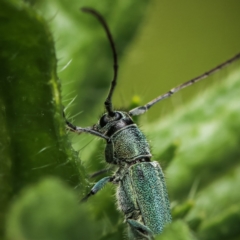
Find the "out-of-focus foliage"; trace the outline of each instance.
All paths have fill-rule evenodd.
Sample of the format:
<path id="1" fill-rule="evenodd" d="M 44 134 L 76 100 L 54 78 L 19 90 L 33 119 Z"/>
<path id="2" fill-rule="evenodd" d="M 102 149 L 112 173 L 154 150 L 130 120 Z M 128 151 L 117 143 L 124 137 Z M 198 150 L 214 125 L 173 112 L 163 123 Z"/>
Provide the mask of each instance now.
<path id="1" fill-rule="evenodd" d="M 10 210 L 7 225 L 7 234 L 9 239 L 21 239 L 48 240 L 57 239 L 61 240 L 68 239 L 74 240 L 85 239 L 91 239 L 101 232 L 100 226 L 93 227 L 89 217 L 89 213 L 83 205 L 79 205 L 76 196 L 72 190 L 62 182 L 54 178 L 46 178 L 39 183 L 29 187 L 25 188 L 15 201 L 13 202 L 13 206 Z"/>
<path id="2" fill-rule="evenodd" d="M 85 113 L 75 118 L 80 120 L 82 124 L 87 124 L 91 121 L 99 116 L 99 111 L 95 111 L 101 106 L 100 112 L 104 110 L 101 103 L 105 97 L 106 91 L 109 87 L 109 82 L 112 77 L 112 53 L 104 31 L 102 27 L 94 17 L 80 11 L 81 7 L 91 7 L 99 11 L 107 21 L 112 33 L 117 48 L 117 52 L 120 59 L 123 54 L 125 49 L 130 45 L 144 17 L 147 13 L 147 7 L 150 0 L 119 0 L 115 1 L 109 0 L 100 1 L 92 0 L 72 0 L 70 4 L 68 0 L 58 0 L 54 1 L 42 0 L 31 4 L 44 15 L 46 19 L 49 19 L 49 25 L 52 30 L 56 40 L 56 45 L 58 61 L 58 73 L 63 85 L 63 96 L 65 105 L 75 97 L 75 102 L 70 105 L 71 111 L 77 113 L 83 111 Z"/>
<path id="3" fill-rule="evenodd" d="M 90 16 L 80 15 L 78 8 L 85 5 L 94 7 L 102 13 L 109 22 L 118 47 L 120 58 L 123 51 L 133 38 L 146 11 L 147 1 L 104 1 L 70 1 L 57 1 L 30 1 L 35 8 L 49 17 L 47 24 L 32 8 L 19 1 L 0 1 L 0 53 L 1 75 L 0 100 L 0 153 L 0 232 L 2 239 L 5 231 L 7 240 L 76 239 L 85 239 L 118 240 L 126 238 L 126 226 L 123 222 L 124 217 L 117 209 L 115 197 L 115 187 L 109 185 L 85 203 L 78 204 L 79 198 L 91 188 L 90 180 L 95 181 L 102 176 L 92 179 L 85 175 L 106 167 L 106 163 L 100 157 L 103 150 L 103 141 L 93 142 L 87 146 L 91 163 L 84 167 L 68 143 L 65 133 L 58 77 L 56 73 L 56 60 L 53 40 L 49 27 L 56 38 L 58 59 L 63 57 L 65 63 L 72 59 L 72 77 L 79 80 L 78 86 L 73 84 L 63 85 L 65 98 L 72 99 L 72 89 L 82 89 L 80 99 L 94 113 L 94 107 L 88 97 L 94 95 L 99 103 L 111 77 L 111 68 L 105 70 L 106 65 L 112 66 L 108 43 L 99 24 Z M 234 240 L 239 238 L 240 211 L 239 206 L 240 194 L 238 190 L 240 182 L 239 148 L 240 138 L 240 104 L 238 100 L 240 88 L 240 73 L 236 63 L 228 68 L 228 74 L 222 70 L 222 80 L 191 103 L 168 117 L 150 125 L 142 125 L 143 130 L 151 141 L 153 154 L 164 168 L 172 207 L 173 223 L 167 227 L 163 234 L 155 239 L 211 240 L 216 239 L 227 239 Z M 61 77 L 66 83 L 71 80 L 63 71 Z M 94 78 L 98 78 L 98 85 L 92 86 Z M 79 139 L 82 149 L 86 146 Z M 58 15 L 51 16 L 54 9 Z M 101 55 L 100 61 L 95 60 Z M 62 63 L 59 59 L 59 69 Z"/>
<path id="4" fill-rule="evenodd" d="M 180 240 L 195 240 L 197 239 L 193 234 L 185 222 L 178 220 L 174 222 L 171 225 L 167 226 L 163 234 L 160 235 L 156 237 L 156 240 L 169 240 L 173 239 Z"/>
<path id="5" fill-rule="evenodd" d="M 172 204 L 172 213 L 174 219 L 183 218 L 197 239 L 238 239 L 240 235 L 240 231 L 238 227 L 240 223 L 239 214 L 240 214 L 239 207 L 240 195 L 237 189 L 240 184 L 239 170 L 240 168 L 240 130 L 239 126 L 240 116 L 239 108 L 240 104 L 238 99 L 240 86 L 240 70 L 233 70 L 239 65 L 239 61 L 228 68 L 232 68 L 232 72 L 227 74 L 225 78 L 212 88 L 206 91 L 194 101 L 172 115 L 161 121 L 145 127 L 144 128 L 152 140 L 154 153 L 161 156 L 162 149 L 164 149 L 171 145 L 173 141 L 178 141 L 178 147 L 175 151 L 174 157 L 166 171 L 166 175 L 169 193 Z"/>

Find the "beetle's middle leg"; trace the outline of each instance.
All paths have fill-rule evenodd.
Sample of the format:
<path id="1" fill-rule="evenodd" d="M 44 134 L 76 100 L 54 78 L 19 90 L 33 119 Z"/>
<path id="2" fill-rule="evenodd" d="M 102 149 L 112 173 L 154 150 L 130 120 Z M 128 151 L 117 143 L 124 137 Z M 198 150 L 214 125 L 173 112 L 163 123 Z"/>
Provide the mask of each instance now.
<path id="1" fill-rule="evenodd" d="M 99 191 L 109 182 L 113 182 L 115 178 L 115 176 L 107 176 L 109 177 L 105 177 L 101 179 L 95 184 L 91 190 L 87 195 L 87 196 L 82 199 L 81 202 L 82 202 L 86 201 L 89 197 L 95 194 Z"/>
<path id="2" fill-rule="evenodd" d="M 89 176 L 90 178 L 94 178 L 100 175 L 108 172 L 114 169 L 113 167 L 109 167 L 98 171 L 94 173 Z"/>

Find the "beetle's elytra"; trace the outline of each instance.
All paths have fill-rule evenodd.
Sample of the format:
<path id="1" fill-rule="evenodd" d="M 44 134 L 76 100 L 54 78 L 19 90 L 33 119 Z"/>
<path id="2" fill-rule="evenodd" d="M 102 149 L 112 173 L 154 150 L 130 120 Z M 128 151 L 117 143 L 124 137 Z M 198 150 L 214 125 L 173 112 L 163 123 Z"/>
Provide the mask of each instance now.
<path id="1" fill-rule="evenodd" d="M 145 136 L 131 118 L 131 116 L 143 114 L 156 103 L 170 96 L 180 90 L 194 83 L 203 79 L 221 69 L 236 60 L 240 58 L 240 53 L 232 58 L 207 72 L 197 77 L 186 82 L 149 102 L 143 106 L 138 107 L 127 112 L 118 111 L 113 108 L 112 101 L 112 96 L 116 86 L 118 69 L 117 55 L 113 39 L 108 27 L 102 16 L 96 10 L 89 8 L 82 8 L 83 11 L 91 14 L 97 18 L 104 28 L 112 48 L 114 65 L 114 75 L 108 95 L 105 101 L 105 106 L 106 112 L 94 126 L 84 128 L 76 126 L 66 120 L 67 128 L 71 131 L 78 133 L 86 132 L 106 140 L 105 157 L 105 161 L 118 167 L 113 176 L 105 177 L 98 181 L 91 190 L 84 200 L 101 190 L 106 183 L 111 182 L 117 185 L 117 199 L 120 209 L 124 214 L 129 230 L 129 239 L 152 239 L 155 234 L 160 234 L 163 230 L 166 224 L 171 223 L 171 218 L 170 205 L 164 175 L 159 163 L 151 160 L 151 154 L 149 144 Z"/>

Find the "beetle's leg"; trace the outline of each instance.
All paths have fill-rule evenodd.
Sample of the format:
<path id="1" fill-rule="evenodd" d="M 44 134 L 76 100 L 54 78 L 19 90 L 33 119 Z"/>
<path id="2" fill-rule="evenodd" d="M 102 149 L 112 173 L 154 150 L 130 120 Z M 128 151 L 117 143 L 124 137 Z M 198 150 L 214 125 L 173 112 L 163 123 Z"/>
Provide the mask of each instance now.
<path id="1" fill-rule="evenodd" d="M 95 184 L 91 190 L 87 195 L 87 196 L 82 199 L 81 202 L 83 202 L 87 200 L 90 196 L 95 194 L 105 186 L 108 182 L 112 182 L 115 178 L 115 176 L 107 176 L 109 177 L 105 177 L 101 179 Z"/>
<path id="2" fill-rule="evenodd" d="M 73 132 L 75 132 L 79 134 L 85 132 L 85 133 L 89 133 L 93 135 L 97 136 L 106 140 L 109 140 L 109 137 L 106 136 L 99 132 L 94 130 L 92 127 L 88 127 L 84 128 L 80 127 L 74 125 L 65 118 L 65 114 L 63 110 L 63 117 L 64 117 L 67 128 L 69 130 Z"/>
<path id="3" fill-rule="evenodd" d="M 105 173 L 110 171 L 113 170 L 113 167 L 108 167 L 108 168 L 100 170 L 90 175 L 90 178 L 93 178 Z"/>
<path id="4" fill-rule="evenodd" d="M 154 235 L 154 233 L 146 226 L 137 221 L 131 219 L 127 219 L 128 225 L 129 223 L 130 230 L 129 235 L 130 233 L 130 239 L 143 239 L 152 240 Z"/>

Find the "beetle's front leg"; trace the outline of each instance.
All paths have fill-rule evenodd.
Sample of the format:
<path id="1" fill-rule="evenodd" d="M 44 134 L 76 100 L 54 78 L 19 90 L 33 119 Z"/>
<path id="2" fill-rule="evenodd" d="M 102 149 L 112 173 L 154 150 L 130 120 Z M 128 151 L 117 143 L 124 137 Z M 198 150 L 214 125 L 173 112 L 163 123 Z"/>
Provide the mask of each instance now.
<path id="1" fill-rule="evenodd" d="M 89 197 L 95 194 L 99 191 L 109 182 L 113 182 L 115 180 L 115 176 L 107 176 L 109 177 L 105 177 L 101 179 L 95 184 L 91 190 L 87 195 L 87 196 L 82 199 L 81 202 L 82 202 L 86 201 Z"/>
<path id="2" fill-rule="evenodd" d="M 104 139 L 108 141 L 109 139 L 110 138 L 97 131 L 92 128 L 94 127 L 86 127 L 84 128 L 77 126 L 74 125 L 66 119 L 65 114 L 63 111 L 63 117 L 64 117 L 67 129 L 73 132 L 80 134 L 86 132 L 84 133 L 88 133 L 90 134 Z"/>

